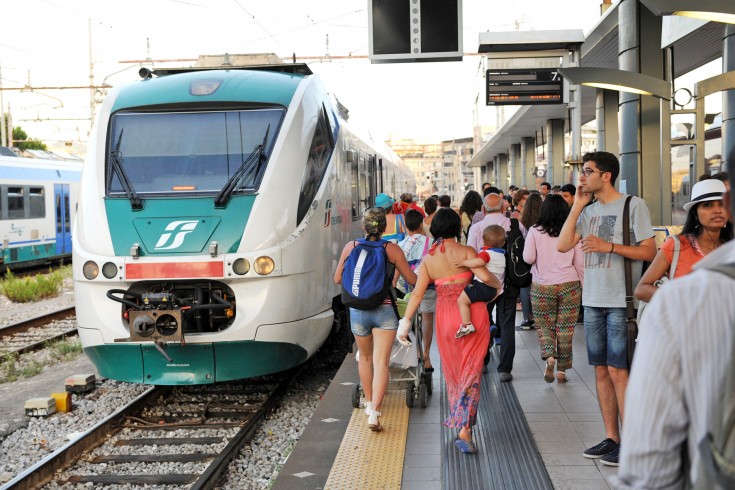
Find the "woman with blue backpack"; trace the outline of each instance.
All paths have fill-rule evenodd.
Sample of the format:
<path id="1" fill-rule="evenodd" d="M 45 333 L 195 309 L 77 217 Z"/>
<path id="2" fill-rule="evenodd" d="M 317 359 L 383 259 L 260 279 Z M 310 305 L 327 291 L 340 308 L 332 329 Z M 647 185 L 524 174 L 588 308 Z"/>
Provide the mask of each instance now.
<path id="1" fill-rule="evenodd" d="M 396 334 L 399 317 L 392 288 L 393 277 L 396 269 L 410 285 L 416 284 L 416 276 L 400 247 L 383 239 L 382 236 L 386 229 L 386 210 L 380 206 L 366 209 L 363 215 L 363 227 L 365 238 L 348 242 L 343 249 L 334 277 L 335 284 L 342 284 L 342 303 L 349 308 L 351 326 L 359 351 L 358 371 L 365 398 L 365 412 L 368 417 L 368 427 L 375 432 L 383 429 L 380 423 L 381 407 L 389 380 L 389 363 L 391 350 Z"/>

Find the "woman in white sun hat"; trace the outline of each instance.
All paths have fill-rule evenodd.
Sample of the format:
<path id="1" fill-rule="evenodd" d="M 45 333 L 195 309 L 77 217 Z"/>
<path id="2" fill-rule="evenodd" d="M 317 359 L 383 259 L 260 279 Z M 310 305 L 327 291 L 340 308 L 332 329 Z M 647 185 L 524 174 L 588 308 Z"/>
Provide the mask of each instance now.
<path id="1" fill-rule="evenodd" d="M 695 263 L 733 237 L 733 229 L 729 214 L 723 202 L 726 187 L 722 181 L 715 179 L 708 179 L 696 183 L 692 189 L 691 201 L 682 206 L 688 212 L 686 221 L 680 234 L 666 239 L 649 267 L 641 278 L 635 291 L 636 298 L 649 302 L 658 287 L 654 284 L 665 276 L 671 279 L 688 274 Z M 674 259 L 675 241 L 679 242 L 679 252 L 675 270 L 669 270 Z"/>

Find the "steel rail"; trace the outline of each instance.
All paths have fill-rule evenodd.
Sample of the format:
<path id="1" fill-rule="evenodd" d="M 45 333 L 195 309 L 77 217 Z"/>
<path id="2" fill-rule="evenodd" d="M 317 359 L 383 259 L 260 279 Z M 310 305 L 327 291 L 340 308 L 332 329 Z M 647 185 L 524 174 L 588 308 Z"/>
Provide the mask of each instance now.
<path id="1" fill-rule="evenodd" d="M 175 387 L 167 386 L 152 387 L 134 400 L 94 426 L 77 439 L 66 444 L 44 459 L 26 470 L 5 485 L 0 490 L 20 490 L 40 488 L 55 479 L 57 472 L 71 468 L 85 453 L 103 444 L 113 434 L 123 427 L 135 427 L 142 430 L 169 430 L 177 428 L 200 429 L 209 429 L 222 426 L 239 427 L 236 433 L 230 437 L 224 449 L 217 454 L 185 454 L 163 455 L 158 458 L 162 461 L 194 461 L 213 459 L 201 474 L 179 474 L 105 475 L 71 476 L 64 483 L 103 485 L 115 483 L 185 485 L 191 489 L 203 490 L 213 489 L 226 470 L 231 461 L 236 458 L 241 448 L 251 442 L 262 421 L 279 403 L 302 369 L 298 368 L 287 372 L 282 380 L 274 380 L 275 388 L 271 388 L 266 399 L 251 411 L 242 412 L 238 415 L 230 412 L 210 412 L 208 406 L 219 407 L 216 403 L 208 403 L 201 418 L 243 417 L 243 421 L 236 423 L 231 422 L 207 424 L 205 420 L 187 423 L 171 422 L 160 425 L 145 420 L 136 415 L 142 412 L 146 406 L 154 404 L 162 396 L 168 395 Z M 118 456 L 97 456 L 93 462 L 118 462 L 144 460 L 148 462 L 155 461 L 156 457 Z M 169 438 L 151 438 L 144 440 L 150 444 L 172 444 Z M 132 419 L 145 424 L 137 427 L 129 424 Z M 128 445 L 140 445 L 142 441 L 128 441 Z M 223 391 L 221 395 L 228 396 L 233 391 Z M 202 442 L 208 438 L 196 438 Z M 191 436 L 185 441 L 193 442 Z M 256 388 L 260 380 L 255 380 Z"/>
<path id="2" fill-rule="evenodd" d="M 0 342 L 10 338 L 15 335 L 26 331 L 35 327 L 41 327 L 55 321 L 65 319 L 75 315 L 75 307 L 69 307 L 49 313 L 38 316 L 0 328 Z M 72 328 L 52 336 L 44 337 L 42 340 L 32 341 L 22 347 L 5 351 L 0 353 L 0 364 L 18 355 L 41 350 L 49 344 L 77 334 L 78 328 Z"/>
<path id="3" fill-rule="evenodd" d="M 48 313 L 36 316 L 32 318 L 8 325 L 4 327 L 0 327 L 0 338 L 11 336 L 34 327 L 42 326 L 53 321 L 64 319 L 75 315 L 75 307 L 68 307 Z"/>
<path id="4" fill-rule="evenodd" d="M 220 454 L 207 468 L 197 481 L 190 486 L 190 490 L 206 490 L 213 489 L 223 473 L 225 472 L 230 462 L 235 458 L 242 447 L 251 442 L 254 435 L 264 417 L 277 406 L 288 389 L 301 370 L 297 369 L 290 372 L 273 392 L 272 394 L 249 421 L 228 443 L 224 450 Z"/>
<path id="5" fill-rule="evenodd" d="M 3 486 L 0 490 L 27 490 L 39 488 L 52 480 L 56 472 L 73 463 L 85 452 L 104 442 L 106 435 L 122 423 L 126 415 L 134 411 L 139 410 L 156 398 L 170 390 L 170 387 L 154 386 L 144 392 L 131 402 L 96 424 L 77 439 L 71 441 L 58 449 L 42 460 L 27 469 Z"/>

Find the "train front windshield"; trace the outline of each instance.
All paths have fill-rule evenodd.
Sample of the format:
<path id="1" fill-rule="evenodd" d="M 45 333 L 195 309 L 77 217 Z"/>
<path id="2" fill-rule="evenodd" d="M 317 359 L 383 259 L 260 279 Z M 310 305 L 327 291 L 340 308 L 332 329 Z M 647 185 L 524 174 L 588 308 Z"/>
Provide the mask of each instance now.
<path id="1" fill-rule="evenodd" d="M 157 113 L 123 112 L 112 115 L 106 155 L 107 194 L 116 197 L 127 196 L 126 187 L 141 195 L 168 195 L 192 192 L 197 195 L 213 195 L 219 192 L 237 172 L 241 173 L 233 193 L 256 191 L 267 165 L 268 159 L 285 111 L 282 107 L 261 109 L 200 112 L 177 112 Z"/>

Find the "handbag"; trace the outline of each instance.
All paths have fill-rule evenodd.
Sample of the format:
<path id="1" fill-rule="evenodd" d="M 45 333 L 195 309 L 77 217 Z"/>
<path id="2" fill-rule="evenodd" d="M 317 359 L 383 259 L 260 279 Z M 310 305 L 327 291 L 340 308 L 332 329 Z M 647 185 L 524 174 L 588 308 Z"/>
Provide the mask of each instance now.
<path id="1" fill-rule="evenodd" d="M 638 324 L 637 317 L 634 306 L 634 302 L 632 280 L 632 260 L 624 257 L 625 282 L 626 292 L 625 301 L 626 299 L 626 316 L 627 338 L 627 350 L 628 368 L 631 368 L 638 332 Z M 632 196 L 628 196 L 626 199 L 623 212 L 623 245 L 627 246 L 630 245 L 630 227 L 629 206 Z"/>
<path id="2" fill-rule="evenodd" d="M 672 260 L 670 267 L 666 274 L 652 284 L 658 288 L 674 278 L 678 263 L 680 248 L 680 239 L 678 235 L 673 235 L 674 245 Z M 641 300 L 639 303 L 637 314 L 637 323 L 640 325 L 643 318 L 643 313 L 648 302 Z"/>

